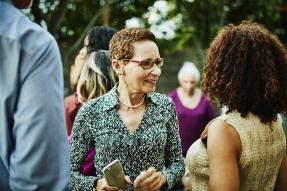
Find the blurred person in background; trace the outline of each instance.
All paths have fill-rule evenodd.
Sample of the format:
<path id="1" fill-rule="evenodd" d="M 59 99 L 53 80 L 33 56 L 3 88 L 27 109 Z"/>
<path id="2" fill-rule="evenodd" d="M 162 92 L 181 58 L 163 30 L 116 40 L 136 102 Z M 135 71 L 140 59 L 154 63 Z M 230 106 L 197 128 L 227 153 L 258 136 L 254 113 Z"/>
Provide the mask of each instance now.
<path id="1" fill-rule="evenodd" d="M 54 38 L 46 31 L 36 24 L 32 23 L 18 8 L 26 8 L 33 2 L 29 0 L 0 0 L 0 101 L 0 191 L 21 190 L 55 190 L 59 191 L 68 190 L 68 184 L 70 169 L 70 162 L 68 152 L 68 147 L 63 106 L 63 77 L 62 64 L 58 46 Z"/>
<path id="2" fill-rule="evenodd" d="M 199 138 L 205 127 L 209 121 L 216 117 L 215 107 L 211 104 L 207 98 L 198 87 L 198 84 L 200 80 L 200 74 L 197 68 L 192 62 L 187 61 L 183 63 L 183 64 L 178 73 L 179 86 L 174 90 L 168 94 L 174 101 L 179 122 L 179 130 L 182 148 L 184 158 L 186 155 L 187 151 L 194 141 L 195 142 Z"/>
<path id="3" fill-rule="evenodd" d="M 75 62 L 71 67 L 70 76 L 70 82 L 73 93 L 72 95 L 66 97 L 64 101 L 64 106 L 66 121 L 69 142 L 70 142 L 72 127 L 77 114 L 80 108 L 84 102 L 102 95 L 111 89 L 111 88 L 115 83 L 115 75 L 111 69 L 111 65 L 109 59 L 109 53 L 104 51 L 108 49 L 110 40 L 117 30 L 115 28 L 102 26 L 97 26 L 90 29 L 87 35 L 84 40 L 84 45 L 76 57 Z M 94 166 L 93 158 L 94 154 L 94 149 L 90 149 L 83 166 L 83 174 L 86 176 L 91 176 L 95 175 L 96 170 Z"/>
<path id="4" fill-rule="evenodd" d="M 96 98 L 103 95 L 109 91 L 115 84 L 117 79 L 114 71 L 111 65 L 109 58 L 109 52 L 106 50 L 99 50 L 90 53 L 82 69 L 77 85 L 77 90 L 78 98 L 79 102 L 83 104 L 88 101 Z"/>
<path id="5" fill-rule="evenodd" d="M 110 43 L 110 57 L 113 68 L 119 77 L 119 82 L 105 95 L 89 101 L 82 106 L 76 118 L 72 133 L 71 150 L 72 169 L 71 176 L 71 186 L 72 190 L 118 190 L 118 188 L 109 186 L 103 176 L 102 169 L 111 162 L 117 159 L 122 163 L 125 174 L 131 178 L 126 180 L 130 184 L 132 180 L 134 185 L 130 185 L 128 190 L 144 191 L 171 190 L 176 182 L 180 180 L 184 172 L 184 168 L 178 131 L 178 123 L 174 104 L 170 98 L 162 94 L 154 93 L 157 81 L 161 74 L 161 68 L 163 64 L 163 58 L 160 57 L 154 34 L 145 29 L 139 28 L 127 28 L 116 33 L 113 37 Z M 95 149 L 94 162 L 97 170 L 96 175 L 87 177 L 82 174 L 82 165 L 91 145 Z"/>
<path id="6" fill-rule="evenodd" d="M 211 104 L 207 98 L 198 87 L 198 84 L 200 80 L 200 72 L 192 62 L 186 60 L 183 64 L 178 73 L 178 77 L 179 85 L 176 89 L 169 93 L 169 95 L 175 103 L 176 111 L 178 116 L 179 124 L 179 130 L 182 148 L 182 152 L 184 157 L 186 157 L 186 153 L 189 148 L 200 136 L 208 122 L 215 118 L 216 114 L 214 106 Z M 182 183 L 177 185 L 179 191 L 181 187 L 185 187 L 185 190 L 191 190 L 191 184 L 190 175 L 186 167 L 186 172 L 183 178 Z"/>
<path id="7" fill-rule="evenodd" d="M 64 107 L 66 122 L 66 127 L 68 136 L 72 135 L 71 134 L 73 123 L 78 112 L 78 111 L 82 105 L 83 104 L 79 102 L 76 90 L 78 81 L 85 61 L 86 61 L 86 56 L 84 56 L 80 54 L 78 54 L 75 59 L 74 63 L 71 65 L 70 74 L 70 84 L 72 92 L 72 94 L 64 98 Z"/>
<path id="8" fill-rule="evenodd" d="M 83 68 L 81 72 L 80 77 L 77 84 L 77 95 L 79 103 L 82 104 L 92 99 L 94 99 L 105 94 L 114 86 L 116 82 L 116 78 L 115 73 L 111 66 L 110 60 L 109 59 L 109 55 L 108 51 L 104 50 L 95 51 L 90 53 L 89 56 L 84 64 Z M 90 148 L 89 152 L 84 162 L 82 171 L 84 176 L 94 176 L 96 170 L 94 166 L 94 160 L 93 162 L 94 154 L 94 149 Z M 71 136 L 69 136 L 70 141 Z"/>
<path id="9" fill-rule="evenodd" d="M 100 50 L 109 50 L 109 42 L 110 40 L 117 30 L 115 28 L 102 26 L 97 26 L 90 29 L 87 35 L 84 40 L 84 45 L 77 56 L 76 55 L 75 62 L 71 65 L 70 74 L 70 83 L 72 91 L 72 94 L 66 97 L 64 101 L 64 106 L 66 122 L 68 135 L 70 135 L 75 118 L 79 110 L 83 103 L 79 101 L 76 90 L 77 84 L 84 64 L 91 53 L 92 52 Z"/>
<path id="10" fill-rule="evenodd" d="M 278 113 L 287 113 L 287 53 L 284 47 L 277 37 L 261 25 L 250 21 L 245 21 L 238 25 L 228 25 L 221 30 L 213 41 L 208 51 L 207 62 L 204 69 L 203 89 L 213 100 L 217 99 L 221 104 L 227 107 L 226 113 L 209 123 L 201 136 L 189 149 L 187 155 L 187 161 L 192 178 L 192 186 L 194 190 L 212 190 L 216 191 L 229 190 L 237 191 L 258 190 L 272 191 L 277 190 L 287 191 L 287 173 L 286 140 Z"/>

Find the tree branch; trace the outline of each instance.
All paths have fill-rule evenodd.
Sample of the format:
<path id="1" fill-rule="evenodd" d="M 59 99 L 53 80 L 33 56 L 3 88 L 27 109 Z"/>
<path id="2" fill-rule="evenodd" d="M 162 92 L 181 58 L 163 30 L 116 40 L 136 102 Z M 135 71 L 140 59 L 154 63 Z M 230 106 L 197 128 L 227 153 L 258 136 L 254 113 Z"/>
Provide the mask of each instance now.
<path id="1" fill-rule="evenodd" d="M 40 25 L 40 24 L 43 19 L 44 21 L 43 16 L 41 9 L 39 7 L 39 0 L 34 0 L 34 1 L 31 8 L 31 12 L 34 17 L 34 22 Z"/>
<path id="2" fill-rule="evenodd" d="M 48 26 L 49 32 L 53 35 L 55 35 L 59 29 L 62 23 L 63 19 L 64 19 L 67 12 L 67 8 L 66 8 L 68 4 L 68 0 L 60 0 L 59 3 L 59 4 L 54 12 L 51 16 L 51 18 Z"/>
<path id="3" fill-rule="evenodd" d="M 77 49 L 78 49 L 83 41 L 83 40 L 87 33 L 90 29 L 95 23 L 98 18 L 102 15 L 102 11 L 98 11 L 98 13 L 94 15 L 85 28 L 78 39 L 77 40 L 67 51 L 63 59 L 65 65 L 66 64 L 67 64 L 68 59 L 69 59 L 71 54 Z"/>

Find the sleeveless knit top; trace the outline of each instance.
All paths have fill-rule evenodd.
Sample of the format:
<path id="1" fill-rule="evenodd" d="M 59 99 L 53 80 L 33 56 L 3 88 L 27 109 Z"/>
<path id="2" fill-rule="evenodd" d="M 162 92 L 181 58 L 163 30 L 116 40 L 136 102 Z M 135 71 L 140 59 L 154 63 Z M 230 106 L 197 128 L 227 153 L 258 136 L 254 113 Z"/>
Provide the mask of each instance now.
<path id="1" fill-rule="evenodd" d="M 286 154 L 286 141 L 282 125 L 278 119 L 270 125 L 261 123 L 258 117 L 250 113 L 243 119 L 238 112 L 232 112 L 221 116 L 214 120 L 221 119 L 235 128 L 240 138 L 242 146 L 242 152 L 238 167 L 239 165 L 240 181 L 240 191 L 273 191 L 280 166 L 283 158 Z M 192 180 L 193 191 L 201 191 L 208 190 L 209 171 L 207 149 L 201 139 L 198 139 L 189 149 L 187 153 L 187 164 Z"/>

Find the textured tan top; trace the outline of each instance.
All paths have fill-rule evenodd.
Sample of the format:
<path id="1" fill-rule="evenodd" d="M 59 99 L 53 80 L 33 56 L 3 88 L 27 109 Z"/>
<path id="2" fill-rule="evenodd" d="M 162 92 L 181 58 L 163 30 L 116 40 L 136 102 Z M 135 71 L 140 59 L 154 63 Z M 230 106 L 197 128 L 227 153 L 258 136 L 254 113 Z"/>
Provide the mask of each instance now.
<path id="1" fill-rule="evenodd" d="M 248 114 L 247 118 L 242 118 L 238 112 L 233 112 L 228 114 L 221 116 L 214 120 L 221 119 L 233 126 L 239 135 L 242 143 L 242 154 L 239 162 L 240 182 L 240 191 L 272 191 L 274 187 L 277 175 L 283 158 L 286 154 L 286 140 L 282 126 L 278 119 L 269 126 L 261 123 L 258 117 L 252 114 Z M 192 177 L 192 183 L 193 191 L 201 190 L 199 191 L 208 190 L 208 181 L 209 177 L 207 148 L 199 138 L 189 149 L 186 157 L 189 171 Z"/>

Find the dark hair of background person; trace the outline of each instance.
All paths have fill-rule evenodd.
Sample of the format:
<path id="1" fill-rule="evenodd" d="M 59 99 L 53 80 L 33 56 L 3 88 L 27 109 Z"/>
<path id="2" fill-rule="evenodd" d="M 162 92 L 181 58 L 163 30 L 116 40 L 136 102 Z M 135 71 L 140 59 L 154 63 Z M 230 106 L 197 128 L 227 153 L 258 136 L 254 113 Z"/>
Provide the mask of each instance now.
<path id="1" fill-rule="evenodd" d="M 286 115 L 287 107 L 287 54 L 285 49 L 280 40 L 267 29 L 261 25 L 250 21 L 243 21 L 240 25 L 236 26 L 230 24 L 223 28 L 211 44 L 208 53 L 206 65 L 204 69 L 203 90 L 214 100 L 217 98 L 222 105 L 226 105 L 229 109 L 227 113 L 236 110 L 241 113 L 241 117 L 246 117 L 249 111 L 258 116 L 263 123 L 270 123 L 276 119 L 277 113 L 284 112 Z"/>
<path id="2" fill-rule="evenodd" d="M 33 0 L 12 0 L 12 1 L 15 6 L 16 7 L 20 9 L 24 9 L 27 8 L 32 5 Z"/>
<path id="3" fill-rule="evenodd" d="M 133 42 L 148 40 L 155 42 L 157 42 L 153 33 L 145 29 L 141 28 L 127 28 L 121 30 L 114 35 L 111 40 L 109 45 L 110 49 L 110 59 L 130 59 L 134 54 Z"/>
<path id="4" fill-rule="evenodd" d="M 103 26 L 98 26 L 91 28 L 88 33 L 88 41 L 87 52 L 88 54 L 94 51 L 103 50 L 109 50 L 109 42 L 112 37 L 117 31 L 115 28 Z"/>
<path id="5" fill-rule="evenodd" d="M 83 67 L 77 86 L 77 92 L 78 98 L 81 103 L 84 103 L 91 99 L 101 96 L 108 92 L 115 84 L 117 80 L 116 77 L 115 73 L 111 66 L 109 55 L 108 51 L 104 50 L 98 50 L 100 51 L 95 51 L 90 54 L 89 55 L 85 64 Z"/>
<path id="6" fill-rule="evenodd" d="M 86 48 L 86 57 L 89 57 L 89 53 L 90 54 L 95 51 L 102 50 L 108 50 L 109 48 L 109 43 L 112 37 L 117 31 L 115 28 L 103 26 L 95 26 L 90 29 L 87 34 L 86 37 L 88 39 L 88 43 L 81 49 Z M 83 65 L 80 63 L 75 63 L 77 62 L 81 62 L 80 57 L 79 57 L 81 50 L 73 63 L 72 64 L 70 70 L 70 84 L 72 92 L 76 91 L 77 86 L 77 82 L 79 79 L 81 71 Z"/>

